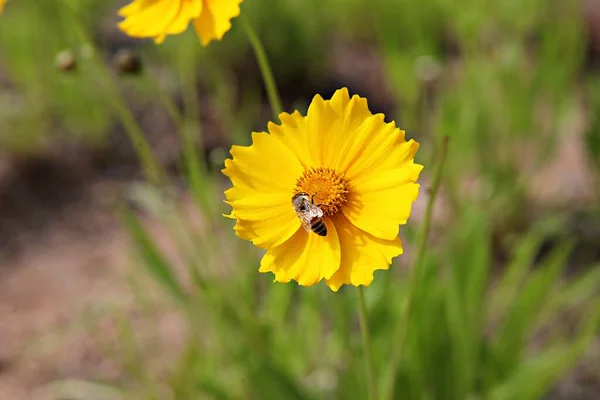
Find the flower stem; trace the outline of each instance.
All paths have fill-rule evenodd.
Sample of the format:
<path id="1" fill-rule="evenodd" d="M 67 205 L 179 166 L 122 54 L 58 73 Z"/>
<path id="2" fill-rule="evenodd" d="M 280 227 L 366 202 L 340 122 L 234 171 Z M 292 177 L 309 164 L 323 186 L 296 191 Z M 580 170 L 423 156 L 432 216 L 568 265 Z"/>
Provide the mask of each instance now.
<path id="1" fill-rule="evenodd" d="M 359 298 L 359 314 L 363 349 L 365 360 L 365 364 L 368 386 L 369 400 L 377 400 L 377 394 L 373 363 L 373 355 L 372 353 L 370 337 L 368 325 L 367 311 L 363 286 L 358 286 Z"/>
<path id="2" fill-rule="evenodd" d="M 258 63 L 265 86 L 269 100 L 269 101 L 275 120 L 278 120 L 278 116 L 283 110 L 280 97 L 268 58 L 264 48 L 258 36 L 250 24 L 245 17 L 241 16 L 239 18 L 241 21 L 251 45 Z"/>
<path id="3" fill-rule="evenodd" d="M 152 149 L 143 132 L 122 96 L 119 89 L 110 72 L 98 55 L 98 50 L 76 11 L 70 2 L 65 0 L 64 2 L 65 8 L 69 13 L 68 17 L 74 21 L 78 36 L 83 45 L 88 51 L 89 56 L 98 78 L 112 107 L 120 119 L 126 133 L 136 153 L 144 173 L 146 179 L 155 184 L 159 184 L 164 183 L 165 177 L 164 171 L 160 167 L 154 156 Z"/>
<path id="4" fill-rule="evenodd" d="M 403 300 L 400 317 L 394 338 L 391 355 L 391 363 L 386 381 L 386 388 L 385 399 L 394 399 L 395 381 L 402 356 L 403 345 L 407 335 L 413 297 L 413 292 L 422 263 L 426 253 L 427 245 L 431 223 L 434 203 L 440 186 L 443 169 L 448 151 L 449 137 L 445 136 L 443 139 L 438 161 L 435 169 L 422 225 L 417 240 L 416 249 L 416 255 L 411 270 L 408 281 L 407 292 Z"/>

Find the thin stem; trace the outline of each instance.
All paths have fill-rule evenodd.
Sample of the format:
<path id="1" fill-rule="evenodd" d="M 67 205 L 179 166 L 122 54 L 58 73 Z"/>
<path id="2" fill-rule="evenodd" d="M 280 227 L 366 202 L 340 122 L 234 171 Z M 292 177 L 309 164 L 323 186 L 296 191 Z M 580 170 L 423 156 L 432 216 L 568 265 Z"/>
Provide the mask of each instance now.
<path id="1" fill-rule="evenodd" d="M 436 167 L 430 189 L 430 194 L 426 208 L 423 222 L 417 239 L 416 250 L 416 255 L 413 263 L 408 281 L 407 292 L 404 298 L 401 310 L 401 314 L 394 339 L 391 356 L 391 364 L 388 372 L 385 399 L 394 399 L 395 381 L 402 356 L 403 345 L 408 332 L 408 325 L 410 317 L 413 298 L 413 293 L 426 252 L 434 205 L 441 181 L 443 169 L 448 151 L 449 137 L 444 137 L 442 143 L 437 166 Z"/>
<path id="2" fill-rule="evenodd" d="M 155 78 L 147 72 L 142 72 L 143 83 L 153 91 L 155 96 L 158 98 L 169 115 L 176 128 L 181 140 L 182 151 L 185 165 L 186 171 L 191 177 L 191 181 L 193 189 L 199 186 L 197 177 L 200 172 L 203 171 L 196 147 L 196 122 L 192 124 L 188 123 L 187 110 L 187 103 L 186 105 L 185 116 L 179 109 L 169 94 L 164 92 L 159 85 Z M 181 87 L 186 87 L 188 82 L 185 82 Z"/>
<path id="3" fill-rule="evenodd" d="M 85 47 L 89 52 L 90 58 L 96 69 L 97 75 L 100 79 L 103 87 L 110 102 L 121 121 L 137 155 L 146 178 L 153 183 L 160 183 L 164 180 L 164 175 L 155 159 L 153 152 L 142 130 L 138 124 L 135 118 L 127 106 L 114 80 L 103 62 L 99 59 L 96 47 L 82 23 L 77 12 L 73 8 L 69 1 L 62 1 L 65 5 L 65 9 L 69 11 L 70 17 L 74 20 L 80 39 Z"/>
<path id="4" fill-rule="evenodd" d="M 251 25 L 242 15 L 239 17 L 245 30 L 256 57 L 261 73 L 265 86 L 275 121 L 277 121 L 279 115 L 283 110 L 280 97 L 268 58 L 261 42 Z"/>
<path id="5" fill-rule="evenodd" d="M 201 205 L 207 216 L 207 221 L 212 221 L 210 216 L 214 214 L 214 201 L 211 197 L 214 191 L 208 190 L 210 184 L 209 180 L 207 163 L 203 156 L 205 148 L 205 144 L 203 140 L 200 110 L 200 103 L 198 89 L 198 82 L 196 72 L 196 54 L 193 52 L 184 52 L 179 55 L 178 63 L 178 67 L 183 93 L 183 100 L 186 116 L 186 123 L 184 127 L 183 137 L 183 147 L 187 170 L 189 177 L 191 190 L 196 201 Z"/>
<path id="6" fill-rule="evenodd" d="M 363 288 L 361 285 L 358 289 L 359 295 L 359 314 L 361 331 L 361 335 L 364 354 L 366 371 L 368 386 L 369 400 L 377 400 L 377 391 L 376 387 L 373 363 L 373 355 L 372 353 L 370 337 L 368 325 L 367 311 Z"/>
<path id="7" fill-rule="evenodd" d="M 430 195 L 425 212 L 423 224 L 418 238 L 417 245 L 418 251 L 414 266 L 419 267 L 423 260 L 427 247 L 427 243 L 429 235 L 434 204 L 440 186 L 442 174 L 448 151 L 449 137 L 445 136 L 443 139 L 440 153 L 438 163 L 435 170 L 430 190 Z M 413 268 L 413 275 L 417 275 L 414 272 L 416 268 Z"/>

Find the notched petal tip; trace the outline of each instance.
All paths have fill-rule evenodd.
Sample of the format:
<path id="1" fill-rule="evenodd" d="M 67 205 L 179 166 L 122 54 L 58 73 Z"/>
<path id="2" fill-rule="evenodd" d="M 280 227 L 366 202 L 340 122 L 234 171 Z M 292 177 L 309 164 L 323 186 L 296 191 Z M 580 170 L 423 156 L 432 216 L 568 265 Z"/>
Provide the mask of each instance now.
<path id="1" fill-rule="evenodd" d="M 325 102 L 325 101 L 321 95 L 320 94 L 316 94 L 313 98 L 311 102 L 311 104 L 314 102 Z"/>
<path id="2" fill-rule="evenodd" d="M 339 100 L 343 100 L 343 103 L 346 104 L 350 101 L 351 97 L 350 99 L 349 91 L 347 87 L 341 87 L 335 91 L 330 101 L 335 102 L 333 101 Z"/>
<path id="3" fill-rule="evenodd" d="M 237 216 L 236 218 L 233 212 L 232 212 L 229 214 L 222 213 L 221 215 L 226 218 L 230 219 L 237 220 Z"/>
<path id="4" fill-rule="evenodd" d="M 415 163 L 413 164 L 415 177 L 414 181 L 416 182 L 424 168 L 424 165 L 423 165 Z"/>
<path id="5" fill-rule="evenodd" d="M 230 176 L 227 174 L 231 171 L 229 171 L 231 168 L 234 162 L 235 161 L 231 158 L 228 158 L 224 160 L 224 168 L 221 169 L 220 172 L 227 176 Z"/>
<path id="6" fill-rule="evenodd" d="M 324 238 L 313 233 L 308 233 L 299 226 L 295 234 L 285 242 L 278 246 L 269 249 L 261 261 L 260 272 L 275 272 L 277 282 L 287 282 L 294 280 L 301 286 L 309 287 L 325 279 L 329 279 L 340 267 L 340 244 L 335 225 L 331 220 L 326 220 L 328 233 Z"/>
<path id="7" fill-rule="evenodd" d="M 385 270 L 389 269 L 393 258 L 402 254 L 402 243 L 398 237 L 392 240 L 388 240 L 380 239 L 354 226 L 343 216 L 336 217 L 336 224 L 340 240 L 342 257 L 339 270 L 329 279 L 325 282 L 331 290 L 336 291 L 343 285 L 361 286 L 369 286 L 374 279 L 374 272 L 377 270 Z"/>
<path id="8" fill-rule="evenodd" d="M 410 150 L 412 153 L 414 159 L 414 156 L 419 149 L 420 147 L 420 143 L 413 139 L 411 139 L 406 142 L 410 147 Z M 403 132 L 404 134 L 404 131 L 400 131 Z"/>
<path id="9" fill-rule="evenodd" d="M 334 283 L 330 282 L 326 282 L 327 286 L 334 292 L 338 292 L 341 287 L 345 285 L 350 285 L 357 288 L 361 286 L 368 287 L 370 286 L 374 279 L 373 275 L 372 274 L 369 280 L 362 283 L 354 283 L 350 282 L 340 283 L 338 282 Z"/>

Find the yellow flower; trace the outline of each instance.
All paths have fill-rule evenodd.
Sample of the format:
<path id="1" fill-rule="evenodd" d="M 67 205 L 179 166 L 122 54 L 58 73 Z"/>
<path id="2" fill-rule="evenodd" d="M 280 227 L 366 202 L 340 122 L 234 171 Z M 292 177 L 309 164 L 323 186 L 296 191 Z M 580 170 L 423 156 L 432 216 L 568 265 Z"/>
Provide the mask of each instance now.
<path id="1" fill-rule="evenodd" d="M 119 15 L 126 19 L 119 24 L 120 29 L 130 36 L 140 38 L 154 38 L 157 44 L 162 43 L 166 36 L 178 34 L 184 32 L 192 20 L 203 45 L 207 46 L 212 40 L 221 40 L 224 35 L 231 27 L 230 20 L 240 14 L 239 4 L 244 0 L 133 0 L 132 2 L 119 10 Z"/>
<path id="2" fill-rule="evenodd" d="M 4 7 L 7 0 L 0 0 L 0 15 L 3 11 Z"/>
<path id="3" fill-rule="evenodd" d="M 324 279 L 332 290 L 336 291 L 344 284 L 370 286 L 375 270 L 388 269 L 392 258 L 403 253 L 401 241 L 398 237 L 399 226 L 406 223 L 420 187 L 416 182 L 423 167 L 413 162 L 419 144 L 413 140 L 405 141 L 405 132 L 395 127 L 395 122 L 385 123 L 383 114 L 372 115 L 365 99 L 355 95 L 350 99 L 347 88 L 336 91 L 331 100 L 325 101 L 319 95 L 315 96 L 305 117 L 298 112 L 280 114 L 281 125 L 269 123 L 268 132 L 252 133 L 253 144 L 248 147 L 233 146 L 231 150 L 232 159 L 226 159 L 223 173 L 231 179 L 233 186 L 224 193 L 232 208 L 230 218 L 236 219 L 235 232 L 240 237 L 267 251 L 262 259 L 259 272 L 273 272 L 276 282 L 297 281 L 300 285 L 310 286 Z M 323 236 L 305 230 L 292 204 L 292 196 L 302 193 L 322 210 L 327 233 Z"/>

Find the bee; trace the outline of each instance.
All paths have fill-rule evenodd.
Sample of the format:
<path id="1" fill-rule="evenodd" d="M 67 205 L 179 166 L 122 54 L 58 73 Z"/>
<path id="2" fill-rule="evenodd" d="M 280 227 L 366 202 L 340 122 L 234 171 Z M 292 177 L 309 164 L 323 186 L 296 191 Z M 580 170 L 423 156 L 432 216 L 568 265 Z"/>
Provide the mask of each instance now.
<path id="1" fill-rule="evenodd" d="M 323 212 L 319 206 L 314 204 L 314 194 L 311 199 L 306 192 L 302 192 L 295 194 L 292 198 L 292 205 L 299 218 L 304 229 L 308 232 L 313 232 L 320 236 L 327 236 L 327 228 L 323 218 Z"/>

